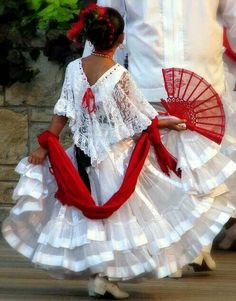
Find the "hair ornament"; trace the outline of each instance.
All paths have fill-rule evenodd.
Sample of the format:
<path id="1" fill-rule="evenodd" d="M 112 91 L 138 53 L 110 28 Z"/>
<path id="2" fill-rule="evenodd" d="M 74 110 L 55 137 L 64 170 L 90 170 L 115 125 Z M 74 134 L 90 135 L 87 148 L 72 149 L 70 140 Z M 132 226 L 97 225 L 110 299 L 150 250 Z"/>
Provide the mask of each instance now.
<path id="1" fill-rule="evenodd" d="M 81 10 L 78 17 L 78 21 L 72 24 L 72 26 L 69 30 L 67 34 L 68 39 L 75 41 L 78 47 L 81 47 L 84 41 L 84 37 L 88 28 L 94 20 L 100 19 L 102 20 L 103 19 L 106 12 L 106 8 L 101 6 L 99 6 L 94 3 L 90 3 L 87 7 Z"/>

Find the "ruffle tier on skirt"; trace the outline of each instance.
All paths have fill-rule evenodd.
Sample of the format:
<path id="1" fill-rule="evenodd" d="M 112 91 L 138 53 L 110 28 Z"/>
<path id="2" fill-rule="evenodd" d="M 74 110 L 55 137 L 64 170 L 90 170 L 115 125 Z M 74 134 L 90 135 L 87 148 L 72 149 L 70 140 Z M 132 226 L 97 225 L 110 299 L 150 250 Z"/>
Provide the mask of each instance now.
<path id="1" fill-rule="evenodd" d="M 54 196 L 57 186 L 54 177 L 49 171 L 49 163 L 46 159 L 44 164 L 35 166 L 28 163 L 26 157 L 19 163 L 16 170 L 21 176 L 19 181 L 14 191 L 13 198 L 17 203 L 12 209 L 8 218 L 4 221 L 2 230 L 5 238 L 10 245 L 26 257 L 30 258 L 32 262 L 61 276 L 66 275 L 80 276 L 97 273 L 114 280 L 128 280 L 150 272 L 159 278 L 167 276 L 188 263 L 192 262 L 205 245 L 209 245 L 231 216 L 235 216 L 236 208 L 236 164 L 230 158 L 235 158 L 236 142 L 231 128 L 227 128 L 226 134 L 221 147 L 206 138 L 188 130 L 184 132 L 162 131 L 163 142 L 172 154 L 177 158 L 179 166 L 182 170 L 182 175 L 181 179 L 172 173 L 170 178 L 163 174 L 157 164 L 153 149 L 151 149 L 139 178 L 135 192 L 130 198 L 120 209 L 107 219 L 101 220 L 91 220 L 87 218 L 76 208 L 62 205 Z M 88 169 L 93 196 L 99 206 L 104 203 L 119 189 L 134 146 L 133 139 L 128 139 L 113 146 L 109 156 L 96 167 Z M 227 111 L 228 124 L 232 124 L 231 118 L 236 116 L 233 104 Z M 73 149 L 69 148 L 68 153 L 75 165 Z"/>

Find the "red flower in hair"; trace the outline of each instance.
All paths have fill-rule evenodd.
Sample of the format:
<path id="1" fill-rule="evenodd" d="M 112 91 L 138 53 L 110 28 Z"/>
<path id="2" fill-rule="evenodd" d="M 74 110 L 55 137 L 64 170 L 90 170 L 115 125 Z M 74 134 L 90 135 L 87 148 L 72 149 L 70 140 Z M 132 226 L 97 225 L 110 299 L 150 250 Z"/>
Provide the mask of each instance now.
<path id="1" fill-rule="evenodd" d="M 87 7 L 81 10 L 79 16 L 79 21 L 73 24 L 67 34 L 68 39 L 72 40 L 76 40 L 77 47 L 81 47 L 82 45 L 83 44 L 77 40 L 79 39 L 76 39 L 81 33 L 82 37 L 85 33 L 86 22 L 86 18 L 92 18 L 88 15 L 92 15 L 94 19 L 97 19 L 99 17 L 104 16 L 106 12 L 106 8 L 101 6 L 98 6 L 94 3 L 90 3 Z M 82 40 L 86 39 L 86 37 L 81 39 Z"/>
<path id="2" fill-rule="evenodd" d="M 96 11 L 98 7 L 95 3 L 89 3 L 87 7 L 81 10 L 79 16 L 82 21 L 84 21 L 85 16 L 93 11 Z"/>
<path id="3" fill-rule="evenodd" d="M 74 23 L 69 31 L 68 30 L 67 36 L 70 40 L 74 40 L 80 31 L 81 32 L 84 28 L 84 23 L 81 21 L 77 21 L 79 22 Z"/>
<path id="4" fill-rule="evenodd" d="M 107 10 L 106 7 L 99 6 L 97 7 L 99 16 L 104 16 L 105 15 Z"/>
<path id="5" fill-rule="evenodd" d="M 87 7 L 87 10 L 93 10 L 98 8 L 98 7 L 95 3 L 91 2 L 90 2 Z"/>

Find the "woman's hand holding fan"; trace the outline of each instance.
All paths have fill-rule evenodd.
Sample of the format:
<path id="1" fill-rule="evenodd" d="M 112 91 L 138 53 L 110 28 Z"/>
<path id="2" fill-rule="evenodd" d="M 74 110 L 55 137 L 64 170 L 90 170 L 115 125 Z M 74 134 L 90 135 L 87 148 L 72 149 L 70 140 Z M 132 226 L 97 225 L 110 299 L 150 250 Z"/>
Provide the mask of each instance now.
<path id="1" fill-rule="evenodd" d="M 187 129 L 194 130 L 215 142 L 220 144 L 223 138 L 225 129 L 225 116 L 222 102 L 218 94 L 207 81 L 195 73 L 185 69 L 175 68 L 171 68 L 167 69 L 163 69 L 163 75 L 165 84 L 165 88 L 168 96 L 166 100 L 162 99 L 161 102 L 169 115 L 175 116 L 180 119 L 185 120 Z"/>
<path id="2" fill-rule="evenodd" d="M 178 118 L 174 116 L 166 116 L 166 118 L 159 119 L 158 122 L 158 127 L 162 129 L 163 128 L 167 128 L 171 130 L 182 131 L 187 129 L 186 123 L 186 120 L 183 120 Z"/>

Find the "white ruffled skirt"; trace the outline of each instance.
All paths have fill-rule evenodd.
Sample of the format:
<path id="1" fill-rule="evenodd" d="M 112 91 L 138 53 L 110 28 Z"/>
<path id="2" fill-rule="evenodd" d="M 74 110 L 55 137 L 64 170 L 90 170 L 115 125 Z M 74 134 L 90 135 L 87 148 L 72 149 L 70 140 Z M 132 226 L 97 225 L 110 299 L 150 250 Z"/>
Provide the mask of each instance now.
<path id="1" fill-rule="evenodd" d="M 236 164 L 234 163 L 236 151 L 235 125 L 236 119 L 236 108 L 229 95 L 224 96 L 228 121 L 226 134 L 221 147 L 195 132 L 187 131 L 183 132 L 167 131 L 162 131 L 162 140 L 171 153 L 177 158 L 179 167 L 183 170 L 181 179 L 172 173 L 170 178 L 163 174 L 158 166 L 152 148 L 149 154 L 139 178 L 136 190 L 130 198 L 120 209 L 107 219 L 99 220 L 91 220 L 85 217 L 78 209 L 68 206 L 64 206 L 54 197 L 57 187 L 54 177 L 49 171 L 49 163 L 47 159 L 43 165 L 30 165 L 25 157 L 18 165 L 16 170 L 21 176 L 19 181 L 14 191 L 13 198 L 17 203 L 12 209 L 8 218 L 4 221 L 2 230 L 5 238 L 10 245 L 37 265 L 62 276 L 71 275 L 81 276 L 98 273 L 113 280 L 128 280 L 151 272 L 158 278 L 165 277 L 193 260 L 205 246 L 211 243 L 228 219 L 236 214 Z M 88 171 L 91 183 L 92 194 L 98 205 L 105 203 L 119 188 L 135 143 L 132 139 L 128 139 L 113 146 L 107 158 L 95 168 L 90 167 Z M 76 166 L 73 148 L 69 148 L 68 153 L 72 161 Z"/>

